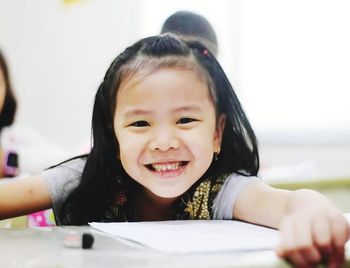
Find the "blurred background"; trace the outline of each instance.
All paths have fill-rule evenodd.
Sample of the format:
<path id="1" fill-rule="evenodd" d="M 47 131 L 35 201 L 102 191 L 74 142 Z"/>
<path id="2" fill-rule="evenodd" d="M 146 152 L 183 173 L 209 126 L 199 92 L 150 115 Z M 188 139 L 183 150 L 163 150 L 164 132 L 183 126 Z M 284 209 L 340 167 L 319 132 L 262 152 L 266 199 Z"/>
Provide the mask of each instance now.
<path id="1" fill-rule="evenodd" d="M 349 187 L 350 171 L 350 49 L 350 2 L 346 0 L 214 0 L 179 0 L 175 1 L 147 0 L 124 1 L 120 0 L 0 0 L 0 47 L 7 57 L 13 85 L 19 103 L 16 124 L 29 126 L 63 149 L 74 154 L 90 139 L 90 126 L 93 98 L 109 64 L 126 46 L 143 37 L 158 34 L 165 19 L 171 14 L 179 10 L 193 11 L 205 16 L 213 26 L 217 34 L 219 46 L 219 59 L 230 79 L 257 134 L 260 144 L 262 165 L 261 176 L 275 185 L 299 182 L 307 183 L 317 181 L 319 186 L 326 181 L 336 181 L 345 187 Z"/>

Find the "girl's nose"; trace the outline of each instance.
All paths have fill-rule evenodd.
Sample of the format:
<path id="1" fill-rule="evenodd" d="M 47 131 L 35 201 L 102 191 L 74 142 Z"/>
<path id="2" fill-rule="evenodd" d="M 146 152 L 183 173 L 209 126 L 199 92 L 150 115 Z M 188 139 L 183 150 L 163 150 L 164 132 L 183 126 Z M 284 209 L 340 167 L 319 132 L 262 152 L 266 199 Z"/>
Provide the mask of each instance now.
<path id="1" fill-rule="evenodd" d="M 171 130 L 165 129 L 159 129 L 152 134 L 153 136 L 150 141 L 149 146 L 150 150 L 154 151 L 155 150 L 166 151 L 170 149 L 178 149 L 180 144 L 179 140 L 176 136 Z"/>

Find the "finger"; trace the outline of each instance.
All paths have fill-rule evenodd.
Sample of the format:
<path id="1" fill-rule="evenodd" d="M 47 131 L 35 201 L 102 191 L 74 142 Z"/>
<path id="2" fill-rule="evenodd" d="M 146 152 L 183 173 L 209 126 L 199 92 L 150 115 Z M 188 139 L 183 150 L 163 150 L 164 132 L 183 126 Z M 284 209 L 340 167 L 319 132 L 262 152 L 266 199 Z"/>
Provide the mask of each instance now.
<path id="1" fill-rule="evenodd" d="M 311 265 L 313 265 L 318 264 L 321 260 L 321 255 L 317 249 L 313 244 L 313 240 L 311 226 L 311 220 L 308 216 L 302 220 L 295 221 L 294 225 L 295 241 L 295 246 L 294 250 L 299 252 L 301 257 L 303 258 L 305 262 Z"/>
<path id="2" fill-rule="evenodd" d="M 289 262 L 298 267 L 311 267 L 320 262 L 321 256 L 317 249 L 312 245 L 311 222 L 304 219 L 303 221 L 299 220 L 293 220 L 293 218 L 286 218 L 282 223 L 280 228 L 281 242 L 277 249 L 277 253 L 279 257 L 283 257 Z"/>
<path id="3" fill-rule="evenodd" d="M 335 213 L 330 216 L 330 223 L 333 240 L 333 244 L 337 247 L 344 247 L 345 244 L 349 238 L 350 232 L 350 227 L 347 221 L 344 216 L 340 213 Z"/>
<path id="4" fill-rule="evenodd" d="M 319 213 L 313 218 L 312 223 L 312 233 L 314 244 L 318 250 L 321 255 L 321 262 L 325 264 L 327 264 L 331 261 L 332 251 L 332 246 L 331 229 L 329 217 L 322 213 Z"/>
<path id="5" fill-rule="evenodd" d="M 330 221 L 332 236 L 332 252 L 329 261 L 329 266 L 336 267 L 338 267 L 342 265 L 345 261 L 345 244 L 347 241 L 349 237 L 349 226 L 345 218 L 342 214 L 337 212 L 337 213 L 332 214 L 330 217 Z"/>
<path id="6" fill-rule="evenodd" d="M 287 216 L 282 222 L 280 228 L 280 243 L 276 250 L 277 253 L 279 257 L 285 257 L 291 252 L 292 252 L 295 246 L 294 240 L 293 221 L 291 217 Z"/>
<path id="7" fill-rule="evenodd" d="M 330 223 L 328 217 L 322 214 L 319 214 L 313 219 L 312 224 L 312 231 L 313 239 L 316 245 L 321 251 L 325 253 L 330 252 L 331 248 L 331 240 L 332 242 L 331 235 L 331 228 Z"/>
<path id="8" fill-rule="evenodd" d="M 285 259 L 294 266 L 297 267 L 302 267 L 300 268 L 307 267 L 312 267 L 311 265 L 306 262 L 304 258 L 300 253 L 301 252 L 290 252 L 290 253 Z"/>
<path id="9" fill-rule="evenodd" d="M 311 266 L 314 266 L 321 263 L 322 259 L 321 253 L 319 251 L 316 247 L 313 246 L 299 250 L 299 252 L 302 257 L 307 264 Z"/>
<path id="10" fill-rule="evenodd" d="M 337 247 L 333 247 L 327 263 L 327 267 L 342 267 L 345 261 L 345 251 L 344 247 L 341 248 Z"/>

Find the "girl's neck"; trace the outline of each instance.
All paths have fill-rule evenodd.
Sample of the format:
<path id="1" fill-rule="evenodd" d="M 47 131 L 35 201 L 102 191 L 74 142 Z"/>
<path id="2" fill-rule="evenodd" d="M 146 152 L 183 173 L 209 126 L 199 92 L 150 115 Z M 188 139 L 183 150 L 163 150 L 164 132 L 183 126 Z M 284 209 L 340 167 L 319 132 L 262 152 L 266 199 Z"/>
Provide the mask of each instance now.
<path id="1" fill-rule="evenodd" d="M 143 190 L 138 193 L 136 198 L 135 211 L 135 221 L 151 221 L 172 220 L 172 207 L 174 203 L 177 198 L 163 198 L 155 195 L 147 190 Z"/>

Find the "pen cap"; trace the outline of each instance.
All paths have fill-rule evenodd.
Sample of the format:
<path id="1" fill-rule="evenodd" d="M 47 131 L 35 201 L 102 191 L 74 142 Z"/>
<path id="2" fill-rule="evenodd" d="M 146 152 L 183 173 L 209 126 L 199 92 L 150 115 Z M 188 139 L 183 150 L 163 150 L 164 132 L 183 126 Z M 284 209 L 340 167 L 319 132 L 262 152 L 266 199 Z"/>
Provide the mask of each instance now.
<path id="1" fill-rule="evenodd" d="M 92 234 L 86 233 L 85 232 L 82 236 L 82 248 L 84 249 L 88 249 L 92 248 L 93 242 L 94 242 L 94 238 Z"/>

